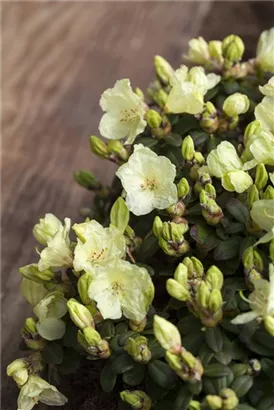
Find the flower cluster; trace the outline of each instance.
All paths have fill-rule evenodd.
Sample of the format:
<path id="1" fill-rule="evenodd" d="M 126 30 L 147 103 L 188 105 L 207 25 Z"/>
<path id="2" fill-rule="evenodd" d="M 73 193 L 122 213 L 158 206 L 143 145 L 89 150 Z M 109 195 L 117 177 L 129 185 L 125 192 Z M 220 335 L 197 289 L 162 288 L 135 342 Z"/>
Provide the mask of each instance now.
<path id="1" fill-rule="evenodd" d="M 72 226 L 68 217 L 62 222 L 52 214 L 47 214 L 34 226 L 33 233 L 38 243 L 36 261 L 19 269 L 22 276 L 22 293 L 33 309 L 33 316 L 26 319 L 21 335 L 30 353 L 8 365 L 7 372 L 19 386 L 18 410 L 30 410 L 38 402 L 58 406 L 64 405 L 67 400 L 57 389 L 46 381 L 48 371 L 57 375 L 73 373 L 87 360 L 91 367 L 95 360 L 106 361 L 99 378 L 102 388 L 107 394 L 117 386 L 124 386 L 119 398 L 121 407 L 145 410 L 170 408 L 192 410 L 269 410 L 274 408 L 273 382 L 274 360 L 274 115 L 274 28 L 261 33 L 255 59 L 243 61 L 244 43 L 240 37 L 232 34 L 221 41 L 206 41 L 201 37 L 191 40 L 185 60 L 192 65 L 189 69 L 185 64 L 175 70 L 161 55 L 154 59 L 156 80 L 149 85 L 146 95 L 138 88 L 132 89 L 129 79 L 120 80 L 102 94 L 100 105 L 104 112 L 99 125 L 99 131 L 104 140 L 92 134 L 89 141 L 92 152 L 100 158 L 115 162 L 117 168 L 112 186 L 103 186 L 90 171 L 76 171 L 74 177 L 79 184 L 95 193 L 93 209 L 81 209 L 84 220 Z"/>

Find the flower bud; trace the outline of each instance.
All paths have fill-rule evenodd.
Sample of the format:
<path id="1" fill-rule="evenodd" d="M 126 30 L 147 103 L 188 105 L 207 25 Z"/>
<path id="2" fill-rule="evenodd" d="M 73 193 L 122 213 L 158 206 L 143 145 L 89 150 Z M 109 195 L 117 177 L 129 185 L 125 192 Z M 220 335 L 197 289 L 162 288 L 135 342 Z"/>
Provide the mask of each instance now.
<path id="1" fill-rule="evenodd" d="M 177 187 L 178 193 L 178 197 L 183 199 L 188 195 L 190 191 L 190 187 L 188 182 L 186 178 L 182 178 L 178 184 Z"/>
<path id="2" fill-rule="evenodd" d="M 189 382 L 200 381 L 204 371 L 201 363 L 199 359 L 195 357 L 189 352 L 186 349 L 182 348 L 180 354 L 175 354 L 169 351 L 166 352 L 165 358 L 169 365 L 176 373 L 182 380 Z"/>
<path id="3" fill-rule="evenodd" d="M 222 399 L 222 409 L 225 410 L 234 410 L 237 405 L 238 405 L 239 401 L 235 393 L 232 389 L 226 388 L 225 388 L 221 390 L 219 394 Z"/>
<path id="4" fill-rule="evenodd" d="M 154 58 L 154 62 L 156 73 L 160 81 L 165 85 L 167 85 L 169 82 L 171 76 L 173 76 L 174 72 L 174 71 L 170 64 L 169 64 L 167 60 L 166 60 L 162 57 L 158 55 L 157 54 Z"/>
<path id="5" fill-rule="evenodd" d="M 94 323 L 93 318 L 90 312 L 85 306 L 81 304 L 76 300 L 72 298 L 67 302 L 68 313 L 69 312 L 71 320 L 75 323 L 75 325 L 81 329 L 82 330 L 86 328 L 86 327 L 90 327 L 94 328 Z"/>
<path id="6" fill-rule="evenodd" d="M 233 35 L 229 35 L 223 40 L 222 45 L 222 53 L 224 57 L 227 62 L 232 64 L 237 62 L 241 60 L 245 48 L 244 44 L 242 40 L 239 36 Z"/>
<path id="7" fill-rule="evenodd" d="M 37 264 L 30 264 L 19 268 L 19 272 L 21 273 L 24 278 L 28 279 L 37 283 L 43 283 L 51 281 L 54 277 L 55 276 L 54 272 L 50 269 L 44 270 L 45 271 L 40 271 Z"/>
<path id="8" fill-rule="evenodd" d="M 141 333 L 145 328 L 147 324 L 147 317 L 144 317 L 141 321 L 131 320 L 129 321 L 129 325 L 130 329 L 134 331 L 134 332 Z"/>
<path id="9" fill-rule="evenodd" d="M 248 189 L 247 194 L 247 202 L 250 209 L 251 209 L 254 203 L 255 202 L 259 200 L 259 192 L 255 184 L 254 184 Z"/>
<path id="10" fill-rule="evenodd" d="M 79 343 L 87 352 L 88 353 L 98 358 L 105 358 L 109 357 L 111 352 L 110 351 L 109 346 L 107 341 L 102 339 L 99 333 L 92 327 L 87 327 L 82 330 L 84 331 L 78 330 L 77 337 Z"/>
<path id="11" fill-rule="evenodd" d="M 137 95 L 142 99 L 140 100 L 145 101 L 145 97 L 143 92 L 138 86 L 134 91 L 136 95 Z"/>
<path id="12" fill-rule="evenodd" d="M 204 282 L 201 282 L 199 287 L 198 288 L 197 292 L 196 299 L 201 308 L 207 308 L 208 306 L 209 300 L 211 293 L 209 286 Z"/>
<path id="13" fill-rule="evenodd" d="M 117 156 L 120 159 L 124 161 L 127 161 L 129 157 L 129 153 L 123 145 L 119 140 L 114 139 L 109 141 L 107 145 L 107 149 L 109 154 L 113 154 Z"/>
<path id="14" fill-rule="evenodd" d="M 152 406 L 152 402 L 148 395 L 142 391 L 140 390 L 135 390 L 131 391 L 129 390 L 125 390 L 120 393 L 121 400 L 133 407 L 132 408 L 132 409 L 143 410 L 150 410 Z"/>
<path id="15" fill-rule="evenodd" d="M 82 302 L 86 305 L 90 304 L 92 302 L 88 294 L 88 290 L 93 279 L 93 275 L 89 273 L 85 273 L 78 279 L 77 286 L 78 292 L 80 296 Z"/>
<path id="16" fill-rule="evenodd" d="M 169 295 L 176 299 L 180 301 L 186 301 L 190 298 L 190 294 L 186 287 L 185 287 L 175 280 L 176 279 L 169 278 L 166 283 L 166 288 Z"/>
<path id="17" fill-rule="evenodd" d="M 24 327 L 27 332 L 28 332 L 33 336 L 37 335 L 38 331 L 37 333 L 36 323 L 35 319 L 34 319 L 30 317 L 26 319 L 25 323 L 25 327 Z"/>
<path id="18" fill-rule="evenodd" d="M 255 184 L 258 190 L 262 190 L 266 186 L 268 179 L 268 174 L 264 164 L 260 163 L 262 164 L 258 164 L 256 168 L 255 179 Z"/>
<path id="19" fill-rule="evenodd" d="M 205 159 L 202 153 L 200 152 L 196 152 L 195 151 L 194 156 L 193 162 L 199 165 L 201 165 L 205 164 Z"/>
<path id="20" fill-rule="evenodd" d="M 179 263 L 179 264 L 176 269 L 174 275 L 175 280 L 183 286 L 187 286 L 188 282 L 188 270 L 186 266 L 182 263 Z"/>
<path id="21" fill-rule="evenodd" d="M 200 124 L 201 126 L 206 132 L 211 133 L 215 132 L 218 128 L 219 123 L 218 120 L 217 115 L 217 111 L 214 105 L 210 102 L 206 102 L 204 111 L 202 112 L 200 120 Z"/>
<path id="22" fill-rule="evenodd" d="M 192 161 L 194 157 L 195 151 L 194 143 L 193 140 L 190 135 L 186 137 L 185 137 L 182 143 L 182 154 L 183 158 L 187 161 Z"/>
<path id="23" fill-rule="evenodd" d="M 260 361 L 257 359 L 252 359 L 250 360 L 249 361 L 249 367 L 248 374 L 252 376 L 256 376 L 257 375 L 260 373 L 262 367 Z"/>
<path id="24" fill-rule="evenodd" d="M 156 128 L 160 127 L 160 126 L 162 122 L 162 118 L 160 114 L 157 111 L 153 110 L 148 110 L 146 114 L 146 120 L 149 127 L 153 129 Z"/>
<path id="25" fill-rule="evenodd" d="M 188 410 L 200 410 L 202 409 L 201 404 L 201 403 L 195 400 L 191 400 L 189 403 L 189 405 Z"/>
<path id="26" fill-rule="evenodd" d="M 209 54 L 212 59 L 219 63 L 222 63 L 223 61 L 222 48 L 222 42 L 220 41 L 210 41 L 208 44 Z"/>
<path id="27" fill-rule="evenodd" d="M 208 409 L 213 410 L 217 410 L 222 409 L 222 401 L 221 397 L 220 397 L 216 395 L 207 395 L 205 398 L 205 405 L 206 405 Z"/>
<path id="28" fill-rule="evenodd" d="M 161 249 L 168 255 L 172 256 L 176 256 L 177 254 L 177 253 L 173 246 L 167 241 L 162 237 L 160 237 L 158 241 L 158 243 Z"/>
<path id="29" fill-rule="evenodd" d="M 263 322 L 266 330 L 273 338 L 274 336 L 274 317 L 269 315 L 265 317 Z"/>
<path id="30" fill-rule="evenodd" d="M 168 94 L 162 89 L 159 90 L 154 93 L 154 94 L 153 98 L 155 102 L 159 107 L 164 108 L 166 104 L 168 96 Z"/>
<path id="31" fill-rule="evenodd" d="M 262 199 L 274 199 L 274 188 L 272 186 L 268 185 L 264 193 L 263 194 Z"/>
<path id="32" fill-rule="evenodd" d="M 223 213 L 222 210 L 217 204 L 214 199 L 210 198 L 206 191 L 202 190 L 199 197 L 201 206 L 202 208 L 202 214 L 205 219 L 206 219 L 207 223 L 211 225 L 215 225 L 218 224 L 223 217 Z"/>
<path id="33" fill-rule="evenodd" d="M 213 313 L 218 312 L 221 310 L 223 302 L 222 295 L 219 289 L 213 289 L 209 297 L 208 304 L 208 310 Z"/>
<path id="34" fill-rule="evenodd" d="M 163 223 L 159 216 L 157 216 L 154 218 L 153 227 L 153 231 L 154 235 L 158 238 L 161 236 L 163 228 Z"/>
<path id="35" fill-rule="evenodd" d="M 81 186 L 89 190 L 96 190 L 101 187 L 101 184 L 97 179 L 90 171 L 80 170 L 78 171 L 74 171 L 73 175 L 76 182 Z"/>
<path id="36" fill-rule="evenodd" d="M 29 376 L 28 369 L 28 365 L 25 359 L 17 359 L 8 365 L 7 370 L 7 375 L 13 378 L 19 388 L 23 386 L 27 381 Z"/>
<path id="37" fill-rule="evenodd" d="M 261 70 L 268 71 L 272 73 L 274 73 L 274 38 L 274 28 L 271 28 L 271 29 L 263 31 L 260 36 L 257 47 L 257 53 L 256 62 Z"/>
<path id="38" fill-rule="evenodd" d="M 99 138 L 95 136 L 91 136 L 90 139 L 90 147 L 92 152 L 99 157 L 104 158 L 108 158 L 108 153 L 107 144 L 106 144 Z"/>
<path id="39" fill-rule="evenodd" d="M 148 341 L 146 337 L 142 336 L 139 336 L 135 339 L 131 338 L 131 337 L 127 339 L 125 349 L 127 352 L 136 362 L 144 364 L 148 362 L 151 358 L 151 353 L 148 347 Z"/>
<path id="40" fill-rule="evenodd" d="M 202 278 L 204 274 L 204 270 L 202 262 L 198 259 L 194 257 L 185 257 L 182 263 L 187 267 L 188 277 L 190 279 Z"/>
<path id="41" fill-rule="evenodd" d="M 153 328 L 155 337 L 164 349 L 174 353 L 179 353 L 181 350 L 181 337 L 179 332 L 177 328 L 171 323 L 165 319 L 155 314 L 154 319 Z"/>
<path id="42" fill-rule="evenodd" d="M 244 138 L 244 143 L 245 147 L 247 145 L 250 138 L 251 137 L 259 133 L 262 127 L 260 121 L 256 120 L 255 120 L 250 123 L 249 123 L 245 129 Z"/>
<path id="43" fill-rule="evenodd" d="M 45 246 L 47 245 L 47 242 L 51 240 L 57 232 L 62 226 L 62 224 L 60 220 L 54 215 L 50 213 L 49 213 L 45 215 L 45 217 L 40 219 L 38 224 L 35 225 L 33 229 L 33 234 L 37 241 L 41 244 Z"/>
<path id="44" fill-rule="evenodd" d="M 209 59 L 208 46 L 207 42 L 205 41 L 203 37 L 197 37 L 199 38 L 194 38 L 189 41 L 188 46 L 189 44 L 188 55 L 185 57 L 189 60 L 194 64 L 203 65 L 207 63 Z"/>
<path id="45" fill-rule="evenodd" d="M 223 105 L 223 111 L 230 117 L 237 117 L 238 115 L 246 113 L 248 111 L 250 103 L 248 97 L 245 95 L 240 93 L 236 93 L 226 98 Z"/>
<path id="46" fill-rule="evenodd" d="M 208 183 L 204 186 L 205 191 L 209 197 L 215 200 L 216 198 L 216 192 L 215 188 L 212 184 Z"/>
<path id="47" fill-rule="evenodd" d="M 205 281 L 207 285 L 211 287 L 212 290 L 216 289 L 221 290 L 223 285 L 223 280 L 224 280 L 222 272 L 215 266 L 213 265 L 207 270 L 206 277 Z"/>
<path id="48" fill-rule="evenodd" d="M 185 207 L 184 203 L 180 200 L 174 204 L 172 205 L 168 208 L 166 210 L 172 218 L 179 217 L 183 216 L 185 212 Z"/>
<path id="49" fill-rule="evenodd" d="M 243 263 L 244 267 L 248 270 L 250 270 L 254 268 L 259 272 L 262 272 L 264 268 L 264 265 L 263 260 L 259 252 L 251 246 L 244 251 L 243 256 Z"/>

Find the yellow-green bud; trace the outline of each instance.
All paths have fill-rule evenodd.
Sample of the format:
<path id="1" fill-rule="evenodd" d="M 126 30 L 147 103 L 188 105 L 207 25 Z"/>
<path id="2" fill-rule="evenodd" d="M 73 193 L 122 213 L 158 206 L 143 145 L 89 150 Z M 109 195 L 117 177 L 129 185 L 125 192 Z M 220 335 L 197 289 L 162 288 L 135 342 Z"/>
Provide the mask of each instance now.
<path id="1" fill-rule="evenodd" d="M 247 202 L 250 209 L 251 209 L 255 201 L 259 200 L 259 192 L 256 186 L 256 185 L 253 184 L 248 190 L 247 193 Z"/>
<path id="2" fill-rule="evenodd" d="M 209 297 L 208 304 L 208 310 L 213 313 L 219 312 L 222 306 L 223 302 L 222 295 L 219 289 L 213 289 Z"/>
<path id="3" fill-rule="evenodd" d="M 208 409 L 209 408 L 211 410 L 217 410 L 222 409 L 222 401 L 221 397 L 220 397 L 216 395 L 207 395 L 205 398 L 205 403 Z"/>
<path id="4" fill-rule="evenodd" d="M 151 359 L 151 352 L 148 347 L 148 341 L 146 337 L 142 336 L 138 336 L 136 339 L 132 338 L 131 337 L 127 339 L 125 349 L 127 352 L 136 362 L 145 364 L 146 363 Z"/>
<path id="5" fill-rule="evenodd" d="M 202 308 L 207 308 L 208 306 L 210 296 L 211 292 L 209 287 L 208 286 L 205 282 L 201 282 L 199 287 L 198 288 L 196 298 L 197 301 Z"/>
<path id="6" fill-rule="evenodd" d="M 174 353 L 180 353 L 182 345 L 181 344 L 181 337 L 179 332 L 177 328 L 171 323 L 165 319 L 155 314 L 154 319 L 153 328 L 155 337 L 164 349 Z"/>
<path id="7" fill-rule="evenodd" d="M 210 102 L 206 102 L 204 111 L 202 113 L 200 119 L 200 124 L 201 126 L 206 132 L 211 133 L 215 132 L 218 128 L 219 124 L 217 116 L 217 111 L 214 105 Z"/>
<path id="8" fill-rule="evenodd" d="M 127 161 L 129 157 L 129 153 L 120 141 L 118 140 L 112 139 L 114 140 L 110 140 L 107 145 L 107 149 L 109 154 L 114 154 L 119 158 L 124 161 Z"/>
<path id="9" fill-rule="evenodd" d="M 33 318 L 30 317 L 25 320 L 25 325 L 24 329 L 33 336 L 37 334 L 36 320 Z"/>
<path id="10" fill-rule="evenodd" d="M 176 256 L 177 254 L 177 253 L 173 246 L 167 241 L 162 237 L 160 237 L 158 241 L 158 243 L 162 250 L 168 255 L 172 256 Z"/>
<path id="11" fill-rule="evenodd" d="M 146 114 L 146 120 L 149 127 L 153 129 L 156 128 L 160 127 L 160 126 L 162 122 L 162 118 L 160 114 L 157 111 L 153 110 L 148 110 Z"/>
<path id="12" fill-rule="evenodd" d="M 138 86 L 134 91 L 136 95 L 137 95 L 142 99 L 140 100 L 145 101 L 145 97 L 143 92 Z"/>
<path id="13" fill-rule="evenodd" d="M 153 98 L 156 104 L 163 108 L 165 107 L 167 101 L 168 95 L 163 89 L 162 89 L 155 91 Z"/>
<path id="14" fill-rule="evenodd" d="M 93 318 L 90 312 L 85 306 L 81 304 L 76 300 L 72 298 L 67 302 L 68 313 L 69 312 L 71 320 L 75 323 L 75 325 L 81 329 L 82 330 L 86 328 L 87 327 L 93 327 L 94 329 L 94 323 Z"/>
<path id="15" fill-rule="evenodd" d="M 244 251 L 243 256 L 243 263 L 245 268 L 249 270 L 253 269 L 255 267 L 258 272 L 262 272 L 264 268 L 264 265 L 263 260 L 259 252 L 251 246 Z"/>
<path id="16" fill-rule="evenodd" d="M 154 62 L 156 73 L 160 81 L 164 84 L 168 84 L 171 76 L 173 76 L 174 72 L 174 71 L 170 64 L 169 64 L 167 60 L 166 60 L 162 57 L 158 55 L 157 54 L 154 58 Z"/>
<path id="17" fill-rule="evenodd" d="M 183 199 L 188 195 L 190 191 L 190 187 L 188 182 L 186 178 L 182 178 L 178 184 L 177 187 L 178 193 L 178 197 Z"/>
<path id="18" fill-rule="evenodd" d="M 166 288 L 169 295 L 176 299 L 180 301 L 186 301 L 190 298 L 190 294 L 187 288 L 188 287 L 185 287 L 175 280 L 176 279 L 169 278 L 166 283 Z"/>
<path id="19" fill-rule="evenodd" d="M 28 279 L 38 283 L 43 283 L 51 281 L 54 277 L 55 276 L 54 272 L 50 269 L 48 269 L 44 271 L 39 271 L 37 264 L 30 264 L 19 268 L 19 272 L 23 275 L 22 276 Z"/>
<path id="20" fill-rule="evenodd" d="M 210 56 L 212 59 L 219 63 L 222 63 L 223 61 L 222 48 L 222 42 L 220 41 L 210 41 L 208 44 L 208 48 Z"/>
<path id="21" fill-rule="evenodd" d="M 252 375 L 250 376 L 255 376 L 259 374 L 260 372 L 262 367 L 260 361 L 257 359 L 253 359 L 249 360 L 249 365 L 248 374 Z"/>
<path id="22" fill-rule="evenodd" d="M 131 391 L 129 390 L 125 390 L 120 393 L 120 395 L 121 399 L 132 407 L 132 409 L 143 410 L 150 410 L 152 406 L 152 402 L 149 396 L 144 392 L 140 390 L 135 390 Z"/>
<path id="23" fill-rule="evenodd" d="M 183 216 L 185 212 L 185 206 L 181 199 L 172 205 L 168 208 L 166 210 L 168 213 L 172 218 L 179 217 Z"/>
<path id="24" fill-rule="evenodd" d="M 191 400 L 188 406 L 188 410 L 201 410 L 201 403 L 195 400 Z"/>
<path id="25" fill-rule="evenodd" d="M 188 270 L 186 266 L 182 263 L 179 263 L 179 264 L 176 269 L 174 275 L 175 280 L 183 286 L 187 286 L 188 282 Z"/>
<path id="26" fill-rule="evenodd" d="M 202 153 L 200 152 L 195 152 L 194 155 L 194 162 L 199 165 L 201 165 L 205 164 L 205 159 Z"/>
<path id="27" fill-rule="evenodd" d="M 90 139 L 90 147 L 92 152 L 96 155 L 102 158 L 107 158 L 108 156 L 108 151 L 107 146 L 101 139 L 96 136 L 91 136 Z"/>
<path id="28" fill-rule="evenodd" d="M 262 199 L 274 199 L 274 188 L 271 186 L 269 184 L 263 194 Z"/>
<path id="29" fill-rule="evenodd" d="M 78 280 L 77 285 L 78 292 L 80 296 L 82 302 L 86 305 L 90 304 L 92 302 L 88 294 L 88 290 L 93 279 L 93 278 L 92 274 L 88 273 L 84 273 Z"/>
<path id="30" fill-rule="evenodd" d="M 186 137 L 185 137 L 182 143 L 182 154 L 183 158 L 187 161 L 192 161 L 194 157 L 195 151 L 194 143 L 193 140 L 190 135 Z"/>
<path id="31" fill-rule="evenodd" d="M 153 231 L 154 235 L 158 238 L 161 236 L 163 228 L 163 223 L 159 216 L 157 216 L 154 218 L 153 227 Z"/>
<path id="32" fill-rule="evenodd" d="M 13 377 L 14 380 L 18 386 L 18 387 L 22 387 L 27 381 L 29 376 L 28 369 L 28 365 L 25 359 L 17 359 L 8 365 L 7 370 L 7 375 L 11 377 Z"/>
<path id="33" fill-rule="evenodd" d="M 36 325 L 37 321 L 36 321 L 32 318 L 27 318 L 25 322 L 25 326 L 21 330 L 21 335 L 25 343 L 30 349 L 39 351 L 43 349 L 46 345 L 46 341 L 39 336 L 38 333 Z"/>
<path id="34" fill-rule="evenodd" d="M 222 53 L 226 61 L 230 63 L 234 63 L 241 60 L 245 48 L 244 44 L 242 40 L 239 36 L 233 35 L 229 35 L 223 40 L 222 45 Z"/>
<path id="35" fill-rule="evenodd" d="M 175 371 L 180 378 L 185 381 L 200 381 L 204 371 L 201 363 L 199 359 L 194 357 L 191 353 L 186 350 L 187 349 L 182 348 L 180 354 L 174 354 L 173 352 L 167 351 L 165 356 L 166 360 L 171 368 Z"/>
<path id="36" fill-rule="evenodd" d="M 227 97 L 223 104 L 223 111 L 230 117 L 237 117 L 238 115 L 246 113 L 248 111 L 250 103 L 248 97 L 245 95 L 240 93 L 236 93 Z"/>
<path id="37" fill-rule="evenodd" d="M 258 164 L 256 168 L 255 179 L 255 184 L 258 190 L 262 190 L 266 186 L 268 179 L 268 173 L 266 169 L 264 164 Z"/>
<path id="38" fill-rule="evenodd" d="M 207 183 L 204 188 L 205 191 L 209 197 L 215 200 L 216 198 L 216 192 L 215 188 L 212 184 L 208 183 Z"/>
<path id="39" fill-rule="evenodd" d="M 141 321 L 137 321 L 133 320 L 129 321 L 129 325 L 130 329 L 138 333 L 141 333 L 145 328 L 147 324 L 147 319 L 145 316 Z"/>
<path id="40" fill-rule="evenodd" d="M 273 337 L 274 337 L 274 317 L 269 315 L 265 317 L 263 322 L 265 327 L 265 328 L 269 334 Z"/>
<path id="41" fill-rule="evenodd" d="M 214 265 L 213 265 L 207 270 L 205 283 L 211 287 L 211 289 L 216 289 L 221 290 L 222 288 L 224 279 L 223 276 L 222 272 Z"/>
<path id="42" fill-rule="evenodd" d="M 87 352 L 88 353 L 97 358 L 101 358 L 104 359 L 109 357 L 111 353 L 108 342 L 106 340 L 102 340 L 100 334 L 92 327 L 87 327 L 82 330 L 84 331 L 78 330 L 77 337 L 79 343 Z"/>
<path id="43" fill-rule="evenodd" d="M 80 171 L 75 171 L 73 175 L 76 182 L 81 186 L 82 186 L 87 189 L 91 190 L 95 190 L 101 187 L 101 184 L 93 174 L 89 171 L 83 170 L 78 170 Z"/>
<path id="44" fill-rule="evenodd" d="M 260 121 L 256 120 L 255 120 L 253 121 L 247 125 L 247 126 L 244 133 L 244 141 L 245 147 L 247 144 L 249 139 L 254 135 L 258 134 L 258 132 L 262 129 Z"/>
<path id="45" fill-rule="evenodd" d="M 222 409 L 225 410 L 234 410 L 237 405 L 238 405 L 239 401 L 235 393 L 232 389 L 226 388 L 225 388 L 221 390 L 219 394 L 222 399 Z"/>
<path id="46" fill-rule="evenodd" d="M 194 257 L 185 257 L 182 263 L 187 267 L 188 277 L 190 279 L 202 278 L 204 274 L 204 268 L 202 262 L 198 259 Z"/>
<path id="47" fill-rule="evenodd" d="M 274 262 L 274 240 L 273 238 L 270 242 L 269 249 L 269 255 L 272 262 Z"/>
<path id="48" fill-rule="evenodd" d="M 197 37 L 199 38 L 194 38 L 189 41 L 188 46 L 189 44 L 188 55 L 185 57 L 190 61 L 195 64 L 201 65 L 205 65 L 208 61 L 209 60 L 208 45 L 206 41 L 205 41 L 203 37 Z"/>

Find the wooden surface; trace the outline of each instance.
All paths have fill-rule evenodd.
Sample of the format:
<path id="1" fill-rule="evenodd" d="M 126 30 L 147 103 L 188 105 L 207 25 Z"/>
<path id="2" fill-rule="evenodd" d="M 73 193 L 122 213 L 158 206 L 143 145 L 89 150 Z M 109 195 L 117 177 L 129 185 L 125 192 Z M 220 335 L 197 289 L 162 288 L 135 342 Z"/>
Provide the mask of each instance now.
<path id="1" fill-rule="evenodd" d="M 89 150 L 88 135 L 96 133 L 101 113 L 98 102 L 101 93 L 118 79 L 128 77 L 134 86 L 145 87 L 153 76 L 153 54 L 163 55 L 176 66 L 180 65 L 182 52 L 186 50 L 188 39 L 202 34 L 206 39 L 221 39 L 226 35 L 234 32 L 241 35 L 247 42 L 247 52 L 250 56 L 260 31 L 270 27 L 273 21 L 273 3 L 190 2 L 148 2 L 104 2 L 2 2 L 3 46 L 3 74 L 2 123 L 3 129 L 2 160 L 2 358 L 3 373 L 8 362 L 16 358 L 20 340 L 19 331 L 29 310 L 19 293 L 20 276 L 17 268 L 33 261 L 35 257 L 33 249 L 32 227 L 40 216 L 50 211 L 62 218 L 68 216 L 77 222 L 79 207 L 90 206 L 91 196 L 72 181 L 72 170 L 84 168 L 90 169 L 105 182 L 110 181 L 114 169 L 112 165 L 96 160 Z M 2 410 L 15 409 L 16 392 L 10 380 L 2 379 Z"/>

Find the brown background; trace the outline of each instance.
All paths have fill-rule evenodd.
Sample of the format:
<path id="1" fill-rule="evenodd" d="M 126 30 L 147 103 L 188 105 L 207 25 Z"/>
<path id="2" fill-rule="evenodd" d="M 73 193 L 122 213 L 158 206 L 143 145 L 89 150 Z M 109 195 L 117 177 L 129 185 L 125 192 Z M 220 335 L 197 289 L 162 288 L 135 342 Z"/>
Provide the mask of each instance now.
<path id="1" fill-rule="evenodd" d="M 89 150 L 88 136 L 96 132 L 101 113 L 98 104 L 100 94 L 118 79 L 128 77 L 134 86 L 145 87 L 153 76 L 153 56 L 160 53 L 176 66 L 180 65 L 182 52 L 186 50 L 188 40 L 194 36 L 202 35 L 207 39 L 222 39 L 225 35 L 236 33 L 242 36 L 247 46 L 247 55 L 252 55 L 259 33 L 273 24 L 273 3 L 255 2 L 207 2 L 99 2 L 2 2 L 3 44 L 3 100 L 2 124 L 3 128 L 2 185 L 2 359 L 3 372 L 8 362 L 16 357 L 20 342 L 19 331 L 25 317 L 29 310 L 19 293 L 20 276 L 17 268 L 34 260 L 32 229 L 38 218 L 51 211 L 61 218 L 68 216 L 77 221 L 80 206 L 90 206 L 91 196 L 72 181 L 72 170 L 84 168 L 90 169 L 105 182 L 110 181 L 114 166 L 96 160 Z M 16 390 L 11 380 L 2 379 L 3 395 L 2 410 L 15 409 Z"/>

